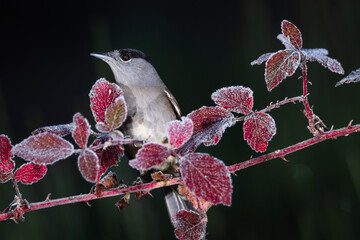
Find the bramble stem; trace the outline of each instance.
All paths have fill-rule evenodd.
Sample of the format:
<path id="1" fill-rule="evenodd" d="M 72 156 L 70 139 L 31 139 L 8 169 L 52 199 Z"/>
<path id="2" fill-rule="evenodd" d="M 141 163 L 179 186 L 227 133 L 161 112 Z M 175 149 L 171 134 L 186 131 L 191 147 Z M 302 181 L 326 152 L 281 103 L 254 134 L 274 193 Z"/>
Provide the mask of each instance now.
<path id="1" fill-rule="evenodd" d="M 175 178 L 168 180 L 148 183 L 139 185 L 131 186 L 119 189 L 114 189 L 107 191 L 102 192 L 100 197 L 93 193 L 85 194 L 57 199 L 51 200 L 47 199 L 41 202 L 31 203 L 24 206 L 20 209 L 16 209 L 12 211 L 0 214 L 0 221 L 15 218 L 17 211 L 23 214 L 29 212 L 51 207 L 69 204 L 81 202 L 87 202 L 91 200 L 99 199 L 103 198 L 116 196 L 121 195 L 126 193 L 130 193 L 142 191 L 148 192 L 149 191 L 166 186 L 176 185 L 182 182 L 182 178 Z"/>
<path id="2" fill-rule="evenodd" d="M 317 132 L 314 126 L 314 120 L 312 111 L 308 102 L 308 98 L 307 85 L 308 84 L 307 77 L 307 68 L 306 61 L 302 61 L 302 66 L 303 90 L 303 103 L 305 108 L 306 114 L 309 124 L 309 128 L 312 134 L 315 136 Z"/>
<path id="3" fill-rule="evenodd" d="M 346 136 L 352 133 L 359 132 L 360 130 L 360 124 L 358 124 L 353 126 L 349 125 L 348 127 L 343 128 L 324 132 L 312 138 L 303 141 L 293 145 L 280 150 L 277 150 L 271 153 L 254 158 L 234 165 L 228 166 L 228 170 L 233 173 L 240 170 L 277 158 L 285 158 L 286 155 L 297 151 L 313 145 L 329 139 L 334 139 L 340 136 Z"/>

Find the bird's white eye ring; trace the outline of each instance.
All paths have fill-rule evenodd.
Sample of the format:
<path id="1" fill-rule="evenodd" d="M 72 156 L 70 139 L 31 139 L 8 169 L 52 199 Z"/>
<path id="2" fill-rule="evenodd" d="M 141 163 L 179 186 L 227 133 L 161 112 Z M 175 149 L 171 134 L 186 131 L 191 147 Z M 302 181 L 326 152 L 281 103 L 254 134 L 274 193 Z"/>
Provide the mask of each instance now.
<path id="1" fill-rule="evenodd" d="M 121 60 L 125 62 L 129 62 L 131 59 L 130 55 L 127 53 L 122 53 L 120 56 Z"/>

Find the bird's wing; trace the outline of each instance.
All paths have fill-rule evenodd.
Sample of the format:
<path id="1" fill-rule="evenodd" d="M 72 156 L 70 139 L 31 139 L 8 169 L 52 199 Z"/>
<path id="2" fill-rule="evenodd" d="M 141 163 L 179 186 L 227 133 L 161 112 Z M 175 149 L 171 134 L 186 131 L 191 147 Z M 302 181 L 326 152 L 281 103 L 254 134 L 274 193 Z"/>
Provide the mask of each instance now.
<path id="1" fill-rule="evenodd" d="M 164 88 L 164 91 L 170 102 L 171 106 L 172 106 L 177 117 L 179 120 L 181 117 L 181 111 L 178 103 L 175 98 L 170 91 L 166 88 L 165 90 Z"/>

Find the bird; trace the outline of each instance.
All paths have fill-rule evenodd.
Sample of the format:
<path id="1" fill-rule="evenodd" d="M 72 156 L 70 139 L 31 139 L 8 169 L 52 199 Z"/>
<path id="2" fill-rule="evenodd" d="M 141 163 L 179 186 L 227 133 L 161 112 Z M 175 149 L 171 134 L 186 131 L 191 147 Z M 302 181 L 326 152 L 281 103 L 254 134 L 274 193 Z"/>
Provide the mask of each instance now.
<path id="1" fill-rule="evenodd" d="M 91 55 L 104 61 L 110 66 L 116 82 L 122 88 L 127 107 L 128 116 L 121 127 L 123 133 L 133 139 L 144 140 L 169 146 L 166 131 L 168 124 L 173 120 L 180 119 L 181 113 L 179 105 L 174 97 L 162 80 L 146 54 L 138 50 L 129 48 L 125 48 L 103 53 L 91 53 Z M 172 219 L 176 213 L 182 210 L 194 210 L 192 203 L 178 192 L 176 186 L 163 187 L 164 197 L 170 219 Z M 179 167 L 176 159 L 170 156 L 166 161 L 159 165 L 153 167 L 151 171 L 160 171 L 178 176 L 179 172 L 174 170 Z M 127 144 L 125 149 L 130 159 L 134 159 L 138 150 L 142 147 L 138 144 L 131 145 Z"/>

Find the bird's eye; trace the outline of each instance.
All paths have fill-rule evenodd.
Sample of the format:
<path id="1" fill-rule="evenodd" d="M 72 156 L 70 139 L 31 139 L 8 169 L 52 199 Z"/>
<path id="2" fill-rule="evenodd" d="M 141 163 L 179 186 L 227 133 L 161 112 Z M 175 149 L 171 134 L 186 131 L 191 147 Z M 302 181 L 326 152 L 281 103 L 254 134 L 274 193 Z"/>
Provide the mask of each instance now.
<path id="1" fill-rule="evenodd" d="M 131 58 L 129 54 L 127 53 L 122 53 L 120 56 L 121 60 L 124 60 L 122 61 L 127 62 L 131 60 Z"/>

